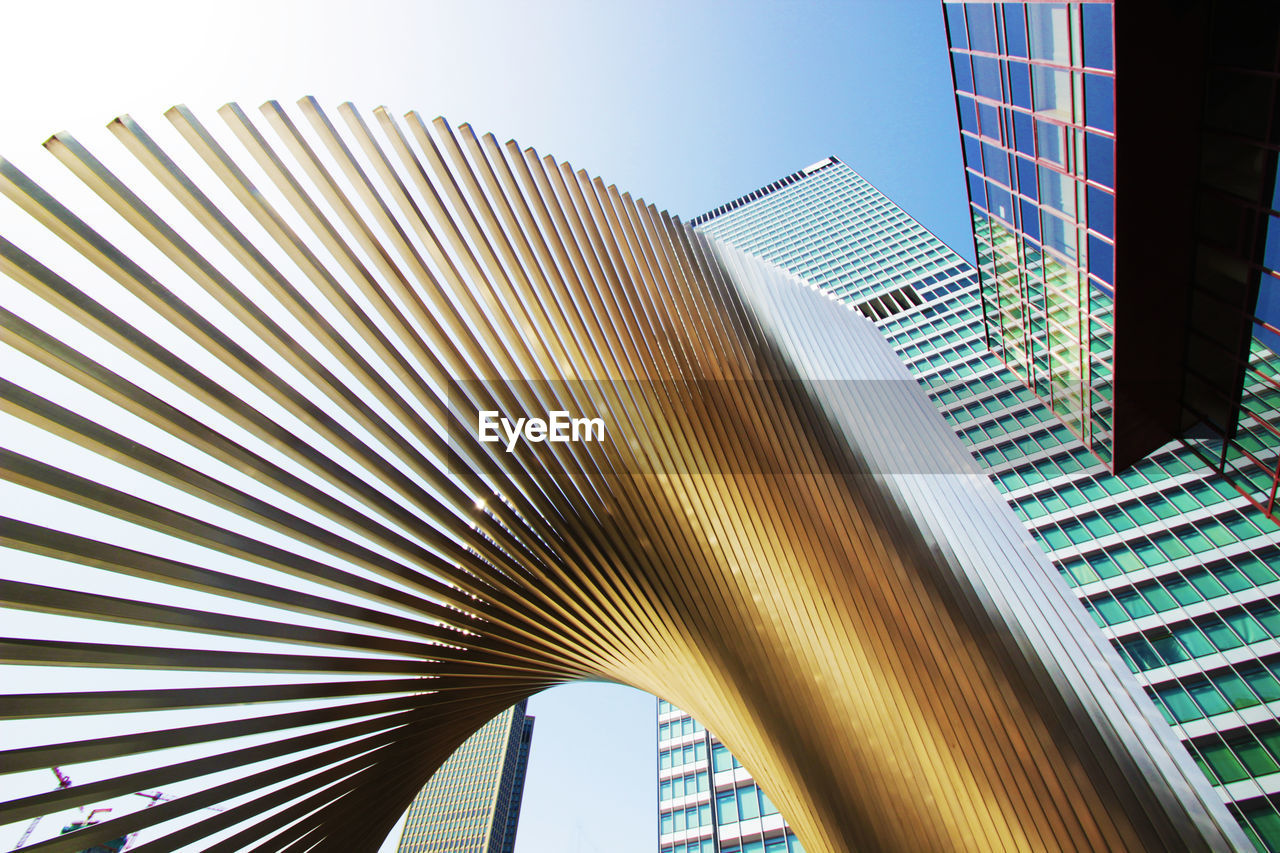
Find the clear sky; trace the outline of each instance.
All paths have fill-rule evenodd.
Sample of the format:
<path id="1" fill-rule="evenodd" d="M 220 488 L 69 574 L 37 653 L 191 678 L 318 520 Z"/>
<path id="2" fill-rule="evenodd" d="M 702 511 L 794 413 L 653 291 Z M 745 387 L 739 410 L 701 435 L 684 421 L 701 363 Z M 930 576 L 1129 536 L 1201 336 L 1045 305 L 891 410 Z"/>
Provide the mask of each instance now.
<path id="1" fill-rule="evenodd" d="M 686 219 L 834 153 L 968 258 L 972 253 L 940 3 L 935 0 L 857 0 L 828 4 L 793 2 L 388 2 L 222 2 L 214 3 L 5 3 L 6 46 L 0 54 L 0 154 L 24 165 L 49 158 L 38 146 L 51 132 L 67 129 L 91 144 L 118 145 L 100 129 L 114 116 L 128 112 L 146 126 L 174 103 L 186 103 L 208 122 L 217 106 L 234 99 L 250 110 L 269 97 L 288 103 L 313 94 L 329 109 L 347 99 L 366 110 L 383 103 L 399 114 L 413 109 L 521 142 L 582 167 Z M 624 688 L 580 685 L 556 689 L 531 701 L 536 728 L 518 853 L 651 853 L 656 849 L 654 699 Z"/>

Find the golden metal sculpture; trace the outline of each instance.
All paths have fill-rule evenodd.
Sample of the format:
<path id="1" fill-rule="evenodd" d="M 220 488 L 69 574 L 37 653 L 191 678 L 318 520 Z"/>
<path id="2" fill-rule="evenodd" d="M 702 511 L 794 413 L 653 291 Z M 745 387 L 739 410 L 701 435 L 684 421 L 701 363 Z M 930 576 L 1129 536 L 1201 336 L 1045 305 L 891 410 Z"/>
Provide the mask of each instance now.
<path id="1" fill-rule="evenodd" d="M 143 850 L 373 850 L 435 768 L 469 735 L 505 707 L 551 685 L 577 679 L 612 680 L 666 697 L 714 730 L 764 786 L 810 850 L 1223 849 L 1248 842 L 1004 504 L 868 323 L 777 269 L 716 244 L 662 212 L 559 162 L 459 127 L 376 111 L 377 132 L 347 104 L 341 131 L 312 100 L 301 101 L 306 130 L 275 102 L 263 106 L 264 127 L 230 104 L 216 133 L 180 106 L 165 114 L 183 142 L 163 147 L 129 117 L 109 125 L 129 154 L 127 180 L 67 134 L 45 147 L 110 209 L 76 214 L 7 162 L 0 166 L 0 191 L 75 252 L 44 262 L 0 239 L 2 283 L 69 318 L 61 333 L 0 305 L 5 344 L 21 354 L 0 384 L 6 414 L 49 434 L 49 453 L 2 452 L 11 495 L 40 494 L 95 511 L 101 532 L 36 502 L 2 521 L 6 557 L 49 569 L 42 581 L 6 581 L 8 606 L 50 616 L 48 637 L 5 641 L 4 663 L 59 666 L 41 686 L 0 699 L 4 719 L 70 718 L 68 730 L 0 752 L 6 773 L 143 755 L 144 762 L 53 793 L 32 791 L 3 804 L 9 822 L 142 790 L 178 786 L 183 796 L 24 849 L 69 852 L 150 827 Z M 177 669 L 174 686 L 78 689 L 84 671 Z M 605 435 L 548 441 L 564 418 L 599 419 Z M 115 643 L 110 632 L 127 624 L 163 629 Z M 508 427 L 522 417 L 552 421 L 517 438 Z M 128 732 L 96 735 L 99 720 L 119 720 Z M 58 373 L 78 390 L 26 379 Z M 503 441 L 478 439 L 504 418 Z"/>

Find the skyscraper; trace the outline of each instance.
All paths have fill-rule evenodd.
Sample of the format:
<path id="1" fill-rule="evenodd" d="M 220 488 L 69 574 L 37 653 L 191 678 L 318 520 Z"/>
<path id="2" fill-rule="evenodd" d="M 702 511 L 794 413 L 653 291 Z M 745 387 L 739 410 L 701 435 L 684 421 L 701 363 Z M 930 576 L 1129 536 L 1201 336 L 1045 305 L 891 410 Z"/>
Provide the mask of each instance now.
<path id="1" fill-rule="evenodd" d="M 1194 449 L 1173 441 L 1117 476 L 986 345 L 977 271 L 843 162 L 829 157 L 692 220 L 698 229 L 790 270 L 846 302 L 873 321 L 979 461 L 1109 639 L 1121 652 L 1167 721 L 1260 846 L 1280 847 L 1280 727 L 1276 720 L 1280 705 L 1280 607 L 1280 532 L 1262 511 L 1199 460 Z M 716 798 L 744 785 L 745 771 L 723 764 L 708 782 Z M 688 727 L 671 708 L 659 702 L 660 737 Z M 678 799 L 661 800 L 661 820 L 675 826 Z M 674 834 L 663 834 L 662 853 L 681 853 Z M 1093 302 L 1095 318 L 1110 317 L 1101 300 Z M 716 742 L 702 748 L 710 759 Z"/>
<path id="2" fill-rule="evenodd" d="M 1177 436 L 1275 519 L 1280 431 L 1275 418 L 1277 361 L 1271 351 L 1280 343 L 1280 220 L 1277 216 L 1275 124 L 1280 117 L 1280 9 L 1268 2 L 1187 2 L 1154 13 L 1111 3 L 948 3 L 945 9 L 988 343 L 1007 365 L 1112 472 L 1122 471 Z M 1177 44 L 1177 61 L 1170 63 L 1167 46 Z"/>
<path id="3" fill-rule="evenodd" d="M 398 849 L 399 853 L 510 853 L 514 848 L 534 720 L 525 714 L 526 702 L 522 700 L 486 724 L 470 738 L 439 768 L 409 807 Z"/>
<path id="4" fill-rule="evenodd" d="M 1275 807 L 1276 708 L 1259 667 L 1273 668 L 1274 586 L 1258 561 L 1274 566 L 1275 531 L 1251 506 L 1276 519 L 1280 412 L 1280 335 L 1280 227 L 1275 126 L 1280 113 L 1280 10 L 1272 3 L 1184 3 L 1153 14 L 1109 2 L 972 4 L 948 0 L 944 6 L 977 257 L 985 334 L 992 351 L 1107 467 L 1133 486 L 1147 479 L 1169 505 L 1141 499 L 1168 532 L 1146 537 L 1156 550 L 1136 548 L 1121 572 L 1143 579 L 1130 590 L 1126 582 L 1085 601 L 1155 688 L 1165 715 L 1177 724 L 1207 773 L 1274 850 L 1280 843 Z M 1093 589 L 1099 545 L 1108 543 L 1117 511 L 1142 526 L 1125 494 L 1116 494 L 1118 510 L 1064 517 L 1043 541 L 1059 552 L 1071 545 L 1080 555 L 1060 562 L 1067 574 Z M 1019 497 L 1014 505 L 1053 518 L 1054 508 Z M 1182 615 L 1151 622 L 1150 610 Z M 1167 62 L 1167 47 L 1175 43 L 1178 61 Z M 1205 676 L 1221 696 L 1205 691 Z M 1205 571 L 1217 579 L 1205 590 Z M 1186 568 L 1166 575 L 1165 564 Z"/>

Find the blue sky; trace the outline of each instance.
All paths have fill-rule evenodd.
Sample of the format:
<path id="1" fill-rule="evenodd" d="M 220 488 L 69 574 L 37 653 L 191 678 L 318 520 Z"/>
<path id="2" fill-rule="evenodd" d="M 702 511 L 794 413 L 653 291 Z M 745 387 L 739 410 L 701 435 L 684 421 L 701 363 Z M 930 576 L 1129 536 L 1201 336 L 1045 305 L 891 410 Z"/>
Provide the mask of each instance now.
<path id="1" fill-rule="evenodd" d="M 0 66 L 6 84 L 0 122 L 0 154 L 25 167 L 51 159 L 38 145 L 51 132 L 68 129 L 90 144 L 116 145 L 101 128 L 117 114 L 129 113 L 146 126 L 174 103 L 186 103 L 211 122 L 214 108 L 232 99 L 251 109 L 270 97 L 289 102 L 310 94 L 330 108 L 347 99 L 366 110 L 383 103 L 399 114 L 413 109 L 519 141 L 583 168 L 686 219 L 834 153 L 968 258 L 972 253 L 941 9 L 937 0 L 852 0 L 844 3 L 764 2 L 529 3 L 375 2 L 216 3 L 181 11 L 172 4 L 6 4 L 8 42 Z M 529 708 L 538 718 L 518 853 L 652 852 L 656 849 L 654 699 L 625 688 L 577 684 L 536 697 Z"/>

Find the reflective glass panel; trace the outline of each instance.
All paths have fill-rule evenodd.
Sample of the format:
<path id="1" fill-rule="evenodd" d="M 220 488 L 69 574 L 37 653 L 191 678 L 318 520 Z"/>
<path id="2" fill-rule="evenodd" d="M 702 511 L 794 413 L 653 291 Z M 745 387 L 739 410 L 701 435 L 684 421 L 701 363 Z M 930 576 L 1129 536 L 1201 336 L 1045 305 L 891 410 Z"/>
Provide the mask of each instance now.
<path id="1" fill-rule="evenodd" d="M 979 174 L 972 172 L 967 172 L 970 196 L 972 202 L 984 208 L 987 206 L 987 202 L 985 192 L 985 185 Z"/>
<path id="2" fill-rule="evenodd" d="M 1074 219 L 1076 215 L 1076 196 L 1074 182 L 1069 177 L 1042 165 L 1039 169 L 1040 187 L 1040 199 L 1044 203 Z"/>
<path id="3" fill-rule="evenodd" d="M 1046 211 L 1042 217 L 1043 239 L 1045 246 L 1056 250 L 1068 260 L 1074 263 L 1076 256 L 1076 229 L 1070 224 L 1065 222 L 1057 216 Z"/>
<path id="4" fill-rule="evenodd" d="M 1114 116 L 1114 102 L 1113 79 L 1105 76 L 1093 74 L 1084 74 L 1086 124 L 1091 127 L 1114 132 L 1115 127 Z"/>
<path id="5" fill-rule="evenodd" d="M 976 108 L 975 102 L 970 97 L 960 96 L 957 100 L 961 128 L 976 134 L 979 132 Z"/>
<path id="6" fill-rule="evenodd" d="M 948 4 L 946 8 L 949 34 L 953 46 L 960 47 L 968 47 L 968 42 L 964 18 L 964 4 Z"/>
<path id="7" fill-rule="evenodd" d="M 1010 92 L 1010 100 L 1013 105 L 1028 109 L 1032 108 L 1031 86 L 1030 79 L 1030 68 L 1025 64 L 1018 62 L 1008 62 L 1006 66 L 1008 76 Z"/>
<path id="8" fill-rule="evenodd" d="M 1089 241 L 1088 267 L 1090 273 L 1110 284 L 1114 284 L 1115 280 L 1114 273 L 1114 247 L 1096 236 L 1090 234 Z"/>
<path id="9" fill-rule="evenodd" d="M 1027 40 L 1023 8 L 1021 4 L 1008 3 L 1003 5 L 1003 10 L 1005 29 L 1006 52 L 1011 56 L 1028 57 Z"/>
<path id="10" fill-rule="evenodd" d="M 1039 155 L 1045 160 L 1049 160 L 1058 165 L 1066 165 L 1063 142 L 1066 130 L 1056 123 L 1036 121 L 1036 139 L 1039 144 Z"/>
<path id="11" fill-rule="evenodd" d="M 982 146 L 984 158 L 984 171 L 988 177 L 1006 185 L 1010 184 L 1010 177 L 1008 157 L 1003 151 L 983 142 Z"/>
<path id="12" fill-rule="evenodd" d="M 1013 225 L 1012 201 L 1009 192 L 987 181 L 988 211 L 1011 226 Z"/>
<path id="13" fill-rule="evenodd" d="M 1280 217 L 1273 215 L 1269 217 L 1263 262 L 1268 269 L 1280 271 Z"/>
<path id="14" fill-rule="evenodd" d="M 974 56 L 973 61 L 975 88 L 977 94 L 1000 102 L 1004 100 L 1001 82 L 1000 67 L 999 61 L 990 57 Z"/>
<path id="15" fill-rule="evenodd" d="M 739 788 L 737 792 L 737 798 L 740 820 L 745 820 L 760 817 L 759 803 L 754 785 L 745 787 Z"/>
<path id="16" fill-rule="evenodd" d="M 1071 78 L 1069 72 L 1042 66 L 1033 66 L 1034 95 L 1036 111 L 1069 122 L 1072 118 Z"/>
<path id="17" fill-rule="evenodd" d="M 1110 193 L 1095 187 L 1088 187 L 1088 225 L 1094 230 L 1108 237 L 1114 238 L 1114 198 Z"/>
<path id="18" fill-rule="evenodd" d="M 1086 139 L 1086 151 L 1088 175 L 1089 179 L 1111 188 L 1115 187 L 1114 170 L 1114 143 L 1112 139 L 1095 134 L 1089 132 Z"/>
<path id="19" fill-rule="evenodd" d="M 982 170 L 981 155 L 981 145 L 975 138 L 966 135 L 962 135 L 966 165 L 978 170 Z"/>
<path id="20" fill-rule="evenodd" d="M 1038 198 L 1036 175 L 1037 168 L 1034 161 L 1017 156 L 1016 161 L 1019 180 L 1019 192 L 1033 199 Z"/>
<path id="21" fill-rule="evenodd" d="M 969 41 L 970 49 L 994 53 L 997 52 L 997 44 L 993 9 L 991 4 L 968 4 L 967 10 Z"/>
<path id="22" fill-rule="evenodd" d="M 1038 208 L 1030 202 L 1023 200 L 1021 203 L 1021 226 L 1025 235 L 1032 240 L 1040 242 L 1040 230 L 1038 214 Z"/>
<path id="23" fill-rule="evenodd" d="M 980 129 L 983 135 L 994 140 L 1000 141 L 1000 125 L 999 110 L 990 104 L 978 103 Z"/>
<path id="24" fill-rule="evenodd" d="M 952 58 L 957 90 L 970 93 L 974 91 L 972 72 L 967 54 L 953 53 Z"/>
<path id="25" fill-rule="evenodd" d="M 1107 69 L 1113 69 L 1112 26 L 1112 7 L 1108 4 L 1081 4 L 1081 15 L 1083 36 L 1084 62 L 1086 66 Z"/>
<path id="26" fill-rule="evenodd" d="M 1035 149 L 1033 125 L 1033 119 L 1026 113 L 1014 112 L 1014 121 L 1016 150 L 1030 157 L 1035 157 Z"/>
<path id="27" fill-rule="evenodd" d="M 1026 10 L 1029 34 L 1031 58 L 1049 61 L 1065 65 L 1070 61 L 1069 23 L 1065 4 L 1058 3 L 1052 4 L 1033 3 L 1027 5 Z"/>

